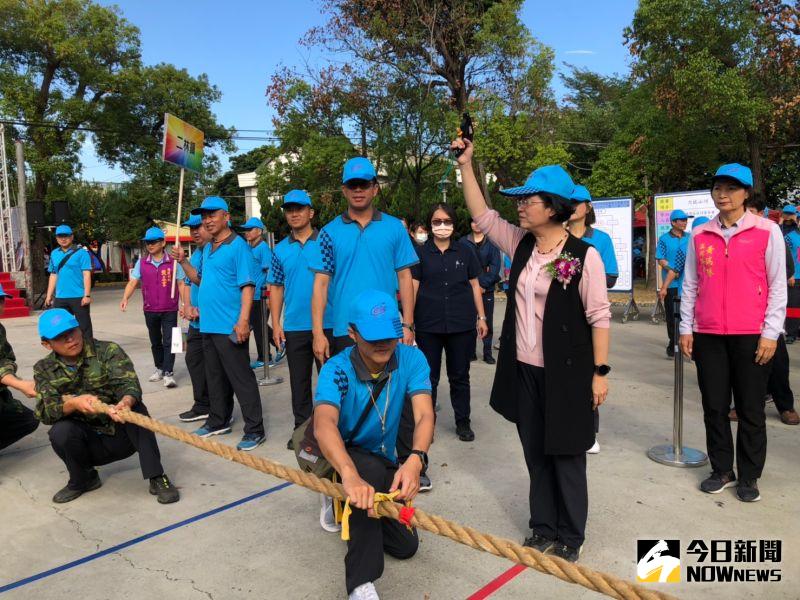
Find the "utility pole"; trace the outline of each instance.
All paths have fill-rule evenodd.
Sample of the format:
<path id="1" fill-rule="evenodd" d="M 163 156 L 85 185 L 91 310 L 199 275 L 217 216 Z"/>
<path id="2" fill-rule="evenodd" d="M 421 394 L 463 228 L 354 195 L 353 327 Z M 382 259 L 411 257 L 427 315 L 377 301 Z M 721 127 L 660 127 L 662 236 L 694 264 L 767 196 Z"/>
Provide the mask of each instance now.
<path id="1" fill-rule="evenodd" d="M 23 144 L 21 140 L 15 140 L 18 190 L 17 201 L 19 221 L 22 235 L 25 285 L 26 293 L 26 302 L 32 309 L 34 300 L 33 281 L 31 263 L 31 248 L 27 217 L 26 190 L 26 182 Z"/>

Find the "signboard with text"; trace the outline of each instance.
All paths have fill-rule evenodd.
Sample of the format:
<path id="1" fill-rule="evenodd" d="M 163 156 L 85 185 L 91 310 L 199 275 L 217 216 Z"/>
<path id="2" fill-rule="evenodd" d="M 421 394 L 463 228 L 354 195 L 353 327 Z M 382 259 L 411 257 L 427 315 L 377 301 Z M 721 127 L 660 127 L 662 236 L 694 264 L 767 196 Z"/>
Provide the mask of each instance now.
<path id="1" fill-rule="evenodd" d="M 610 292 L 631 292 L 633 287 L 633 198 L 614 198 L 606 199 L 602 198 L 592 200 L 592 205 L 596 218 L 596 222 L 593 227 L 603 231 L 611 237 L 619 271 L 619 277 Z"/>
<path id="2" fill-rule="evenodd" d="M 162 149 L 162 160 L 198 173 L 202 167 L 204 133 L 198 129 L 169 113 L 165 113 L 164 134 Z"/>
<path id="3" fill-rule="evenodd" d="M 662 194 L 658 194 L 654 196 L 656 212 L 656 240 L 671 229 L 670 214 L 674 209 L 683 209 L 690 217 L 687 230 L 690 231 L 694 217 L 704 216 L 712 219 L 718 212 L 714 204 L 709 190 L 694 191 Z"/>

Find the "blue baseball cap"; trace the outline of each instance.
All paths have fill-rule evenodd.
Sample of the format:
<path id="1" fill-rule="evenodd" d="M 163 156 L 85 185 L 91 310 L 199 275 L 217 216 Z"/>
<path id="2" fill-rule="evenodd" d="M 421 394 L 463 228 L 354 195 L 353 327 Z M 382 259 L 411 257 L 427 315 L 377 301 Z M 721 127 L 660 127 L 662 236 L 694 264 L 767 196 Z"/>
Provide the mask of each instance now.
<path id="1" fill-rule="evenodd" d="M 151 227 L 147 229 L 144 237 L 141 239 L 144 241 L 151 241 L 164 240 L 165 236 L 164 232 L 158 227 Z"/>
<path id="2" fill-rule="evenodd" d="M 692 223 L 692 230 L 710 221 L 711 220 L 707 217 L 703 216 L 699 216 L 694 219 Z"/>
<path id="3" fill-rule="evenodd" d="M 368 159 L 363 157 L 355 157 L 347 161 L 344 166 L 342 180 L 343 184 L 355 179 L 369 181 L 376 179 L 377 175 L 374 167 Z"/>
<path id="4" fill-rule="evenodd" d="M 209 196 L 204 199 L 200 207 L 191 210 L 191 215 L 201 215 L 205 212 L 212 212 L 218 210 L 223 210 L 229 213 L 229 208 L 227 203 L 224 199 L 217 196 Z"/>
<path id="5" fill-rule="evenodd" d="M 293 189 L 287 193 L 284 197 L 282 206 L 291 205 L 291 204 L 312 207 L 312 202 L 310 197 L 306 191 L 297 189 Z"/>
<path id="6" fill-rule="evenodd" d="M 259 218 L 253 217 L 247 221 L 238 228 L 242 230 L 247 230 L 255 228 L 259 228 L 265 230 L 266 228 L 262 221 Z"/>
<path id="7" fill-rule="evenodd" d="M 712 182 L 719 178 L 727 178 L 732 179 L 747 187 L 753 187 L 753 178 L 751 170 L 749 167 L 736 163 L 731 163 L 720 166 L 712 178 Z"/>
<path id="8" fill-rule="evenodd" d="M 570 199 L 579 202 L 591 202 L 592 198 L 590 192 L 585 186 L 576 184 Z"/>
<path id="9" fill-rule="evenodd" d="M 0 284 L 0 297 L 6 298 L 10 298 L 14 297 L 12 295 L 5 292 L 2 286 L 2 284 Z"/>
<path id="10" fill-rule="evenodd" d="M 73 235 L 73 231 L 70 226 L 66 224 L 62 224 L 57 227 L 55 231 L 55 236 L 64 235 Z"/>
<path id="11" fill-rule="evenodd" d="M 396 299 L 383 292 L 376 290 L 366 290 L 356 297 L 351 307 L 351 317 L 350 321 L 356 328 L 359 334 L 368 342 L 390 339 L 397 339 L 403 337 L 402 325 Z"/>
<path id="12" fill-rule="evenodd" d="M 193 228 L 200 227 L 202 224 L 202 217 L 198 214 L 190 214 L 189 218 L 182 223 L 183 226 L 187 226 Z"/>
<path id="13" fill-rule="evenodd" d="M 670 214 L 670 222 L 677 220 L 687 220 L 693 216 L 689 215 L 681 209 L 675 209 Z"/>
<path id="14" fill-rule="evenodd" d="M 524 185 L 512 188 L 500 190 L 501 194 L 507 196 L 528 196 L 544 192 L 558 196 L 565 199 L 570 199 L 573 193 L 575 187 L 574 183 L 568 173 L 560 165 L 549 165 L 538 168 L 530 174 Z"/>
<path id="15" fill-rule="evenodd" d="M 38 322 L 38 329 L 40 337 L 46 340 L 52 340 L 65 332 L 79 327 L 79 323 L 73 314 L 62 308 L 55 308 L 44 311 L 40 316 Z"/>
<path id="16" fill-rule="evenodd" d="M 785 214 L 797 215 L 797 210 L 795 206 L 790 204 L 786 204 L 782 209 L 782 213 Z"/>

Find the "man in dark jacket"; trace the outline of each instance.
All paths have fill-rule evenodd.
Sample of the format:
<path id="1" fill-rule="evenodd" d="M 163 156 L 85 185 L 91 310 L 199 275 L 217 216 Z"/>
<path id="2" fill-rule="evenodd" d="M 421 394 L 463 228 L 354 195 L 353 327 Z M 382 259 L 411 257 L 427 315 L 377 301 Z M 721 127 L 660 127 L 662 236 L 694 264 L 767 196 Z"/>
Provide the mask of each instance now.
<path id="1" fill-rule="evenodd" d="M 499 251 L 477 227 L 474 222 L 470 222 L 472 233 L 465 237 L 461 238 L 461 242 L 469 246 L 476 252 L 481 266 L 481 274 L 477 277 L 481 289 L 485 316 L 488 328 L 488 334 L 483 340 L 483 360 L 488 364 L 496 364 L 492 354 L 493 320 L 494 304 L 494 293 L 495 287 L 500 280 L 501 255 Z M 477 356 L 473 351 L 472 360 L 476 360 Z"/>

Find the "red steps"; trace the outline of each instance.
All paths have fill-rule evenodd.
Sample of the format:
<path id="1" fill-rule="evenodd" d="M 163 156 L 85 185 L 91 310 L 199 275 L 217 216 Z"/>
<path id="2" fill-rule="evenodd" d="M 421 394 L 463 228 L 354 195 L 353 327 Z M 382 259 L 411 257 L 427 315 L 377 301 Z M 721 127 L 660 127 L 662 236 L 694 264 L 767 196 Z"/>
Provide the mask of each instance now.
<path id="1" fill-rule="evenodd" d="M 30 309 L 26 304 L 9 273 L 5 272 L 0 272 L 0 284 L 5 292 L 13 297 L 5 299 L 5 310 L 0 319 L 6 319 L 30 316 Z"/>

